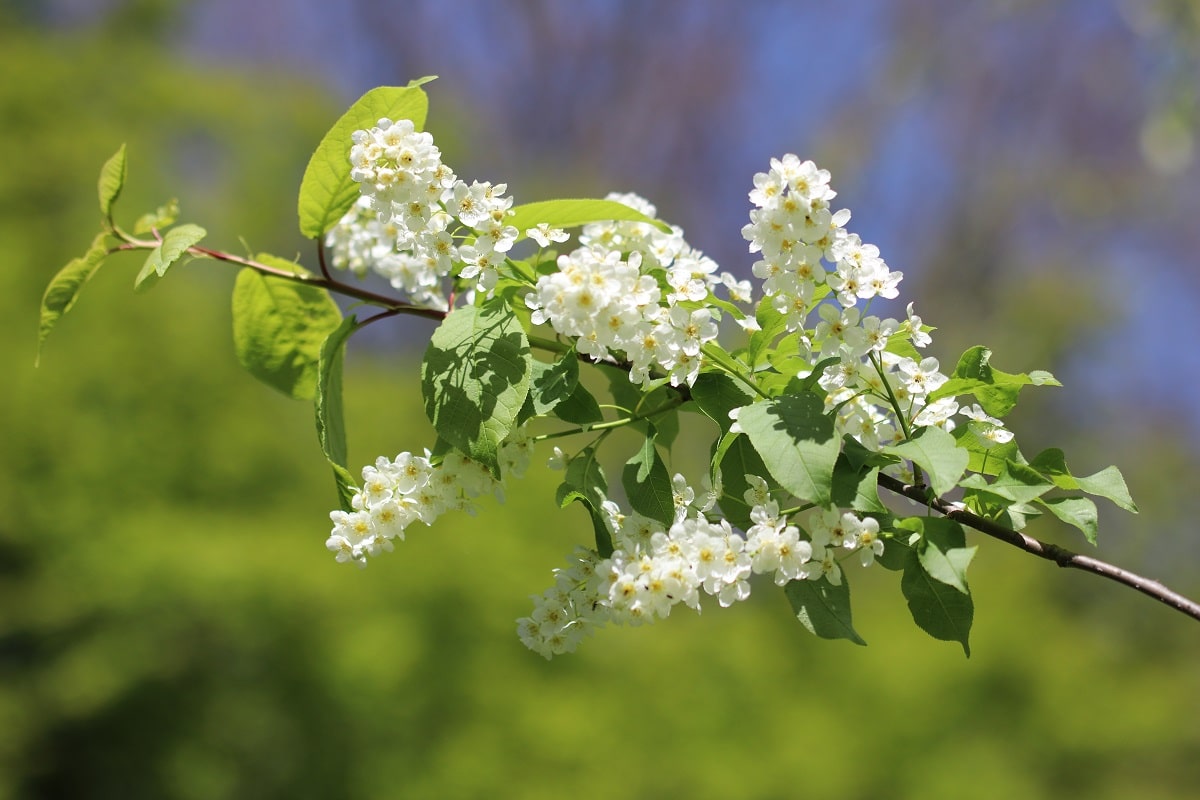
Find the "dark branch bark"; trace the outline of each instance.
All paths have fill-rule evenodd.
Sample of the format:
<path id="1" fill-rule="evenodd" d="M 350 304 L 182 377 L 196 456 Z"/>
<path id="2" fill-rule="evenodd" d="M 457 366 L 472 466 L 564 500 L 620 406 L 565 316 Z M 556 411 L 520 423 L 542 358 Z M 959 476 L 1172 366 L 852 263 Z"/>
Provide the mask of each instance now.
<path id="1" fill-rule="evenodd" d="M 1200 604 L 1168 588 L 1162 584 L 1092 557 L 1075 553 L 1053 544 L 1044 542 L 969 512 L 960 505 L 930 495 L 928 487 L 905 484 L 890 476 L 880 474 L 877 481 L 881 487 L 928 507 L 961 524 L 1005 542 L 1029 553 L 1051 561 L 1061 567 L 1078 569 L 1104 577 L 1135 589 L 1193 618 L 1200 620 Z"/>

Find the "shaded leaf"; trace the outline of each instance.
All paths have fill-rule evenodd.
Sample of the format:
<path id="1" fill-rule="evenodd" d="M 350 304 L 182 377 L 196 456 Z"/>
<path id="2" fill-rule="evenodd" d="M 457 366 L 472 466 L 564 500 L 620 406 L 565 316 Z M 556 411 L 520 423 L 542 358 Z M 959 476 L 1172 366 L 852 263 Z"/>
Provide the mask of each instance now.
<path id="1" fill-rule="evenodd" d="M 633 510 L 668 527 L 674 522 L 674 505 L 672 484 L 665 465 L 656 448 L 654 435 L 643 439 L 642 446 L 634 456 L 628 460 L 622 471 L 622 485 Z"/>
<path id="2" fill-rule="evenodd" d="M 965 655 L 970 657 L 969 634 L 973 618 L 973 603 L 971 596 L 931 576 L 924 568 L 916 550 L 910 550 L 901 581 L 901 588 L 915 623 L 933 637 L 942 640 L 959 642 L 963 647 Z"/>
<path id="3" fill-rule="evenodd" d="M 351 315 L 343 319 L 338 327 L 325 338 L 320 350 L 315 401 L 316 423 L 320 445 L 325 456 L 334 467 L 346 470 L 347 450 L 342 389 L 342 374 L 347 342 L 356 329 L 357 319 Z"/>
<path id="4" fill-rule="evenodd" d="M 841 585 L 833 585 L 825 576 L 816 581 L 802 580 L 791 580 L 785 587 L 785 593 L 797 618 L 812 633 L 825 639 L 847 639 L 864 647 L 866 643 L 854 629 L 852 623 L 849 586 L 843 574 Z"/>
<path id="5" fill-rule="evenodd" d="M 724 434 L 728 431 L 733 422 L 728 415 L 732 409 L 744 406 L 751 402 L 754 396 L 747 388 L 724 372 L 701 372 L 691 388 L 691 396 L 703 413 L 717 424 Z"/>

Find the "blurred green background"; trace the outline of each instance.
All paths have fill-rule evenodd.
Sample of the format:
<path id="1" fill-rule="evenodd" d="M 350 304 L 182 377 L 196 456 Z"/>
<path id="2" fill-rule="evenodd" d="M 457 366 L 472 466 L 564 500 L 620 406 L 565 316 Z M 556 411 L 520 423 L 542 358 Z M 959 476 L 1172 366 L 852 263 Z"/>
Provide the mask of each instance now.
<path id="1" fill-rule="evenodd" d="M 119 206 L 129 218 L 178 195 L 187 220 L 204 224 L 217 247 L 308 254 L 294 230 L 294 191 L 311 148 L 348 102 L 335 87 L 271 64 L 217 66 L 182 57 L 166 35 L 176 3 L 128 3 L 87 26 L 50 26 L 22 2 L 0 8 L 0 243 L 5 384 L 0 400 L 0 798 L 733 797 L 1189 797 L 1200 784 L 1200 627 L 1115 583 L 1064 571 L 984 539 L 971 574 L 977 609 L 969 662 L 956 645 L 932 641 L 911 624 L 893 572 L 854 570 L 856 625 L 870 647 L 814 639 L 795 622 L 782 595 L 765 584 L 740 608 L 678 614 L 652 628 L 608 630 L 550 664 L 520 646 L 514 624 L 589 527 L 578 509 L 554 510 L 555 476 L 539 466 L 476 519 L 445 517 L 363 571 L 338 567 L 322 546 L 335 494 L 314 436 L 311 408 L 282 398 L 241 372 L 231 352 L 229 308 L 233 271 L 208 261 L 181 268 L 147 295 L 132 294 L 138 259 L 108 262 L 52 336 L 38 370 L 32 368 L 38 299 L 51 274 L 86 247 L 96 226 L 94 176 L 106 156 L 127 141 L 131 176 Z M 1028 397 L 1015 424 L 1027 449 L 1063 445 L 1080 473 L 1119 463 L 1144 514 L 1128 520 L 1102 508 L 1100 554 L 1200 595 L 1194 518 L 1200 458 L 1175 417 L 1136 422 L 1136 407 L 1079 425 L 1077 409 L 1091 398 L 1068 385 L 1065 401 Z M 1016 291 L 961 252 L 983 253 L 999 234 L 982 225 L 929 256 L 930 269 L 906 287 L 939 334 L 943 360 L 975 341 L 995 344 L 1003 369 L 1060 368 L 1080 338 L 1104 327 L 1110 296 L 1076 285 L 1070 271 L 1032 270 Z M 415 324 L 353 346 L 346 380 L 352 463 L 431 443 L 414 384 L 417 349 L 398 346 L 430 332 Z M 445 79 L 431 86 L 433 132 L 456 165 L 472 134 L 455 130 L 462 90 Z M 974 280 L 995 289 L 984 311 L 965 298 Z M 1079 549 L 1087 545 L 1043 522 L 1032 532 Z M 1095 225 L 1130 224 L 1117 203 Z"/>

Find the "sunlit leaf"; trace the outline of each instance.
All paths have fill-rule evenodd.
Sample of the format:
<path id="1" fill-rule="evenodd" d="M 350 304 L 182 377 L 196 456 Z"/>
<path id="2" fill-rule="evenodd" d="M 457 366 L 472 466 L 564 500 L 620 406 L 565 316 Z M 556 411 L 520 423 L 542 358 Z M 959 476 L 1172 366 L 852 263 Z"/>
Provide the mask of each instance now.
<path id="1" fill-rule="evenodd" d="M 495 476 L 499 477 L 498 448 L 513 426 L 528 394 L 532 359 L 524 330 L 508 305 L 498 297 L 479 306 L 467 306 L 456 309 L 445 319 L 432 336 L 422 364 L 421 375 L 425 410 L 437 433 L 461 452 L 489 468 Z"/>
<path id="2" fill-rule="evenodd" d="M 517 227 L 519 238 L 524 238 L 527 230 L 543 222 L 555 228 L 572 228 L 595 222 L 612 221 L 627 221 L 648 223 L 665 232 L 670 232 L 669 226 L 617 201 L 597 199 L 556 199 L 535 202 L 514 206 L 511 215 L 505 220 L 506 224 Z"/>
<path id="3" fill-rule="evenodd" d="M 351 136 L 357 130 L 365 130 L 375 126 L 381 118 L 411 120 L 417 130 L 422 130 L 428 109 L 428 95 L 419 87 L 427 78 L 404 87 L 380 87 L 370 90 L 351 106 L 326 134 L 310 159 L 302 178 L 298 206 L 300 233 L 309 238 L 320 238 L 344 216 L 359 195 L 358 184 L 350 178 L 349 153 L 352 145 Z"/>
<path id="4" fill-rule="evenodd" d="M 766 402 L 746 406 L 739 412 L 738 421 L 773 478 L 785 489 L 801 500 L 823 506 L 829 504 L 833 472 L 842 442 L 836 435 L 832 418 L 824 414 L 824 402 L 814 392 L 793 395 L 785 395 Z"/>
<path id="5" fill-rule="evenodd" d="M 100 212 L 106 220 L 111 220 L 113 206 L 122 191 L 126 177 L 126 147 L 123 143 L 118 150 L 105 163 L 102 167 L 98 181 L 98 193 Z"/>
<path id="6" fill-rule="evenodd" d="M 96 236 L 87 252 L 83 256 L 73 259 L 52 278 L 44 293 L 41 304 L 39 323 L 37 353 L 35 364 L 39 362 L 41 349 L 49 334 L 62 316 L 72 308 L 82 287 L 96 273 L 107 254 L 106 241 L 109 234 L 101 233 Z"/>
<path id="7" fill-rule="evenodd" d="M 233 329 L 235 350 L 240 363 L 261 381 L 295 399 L 311 399 L 317 390 L 319 365 L 323 344 L 342 321 L 338 307 L 324 289 L 266 275 L 246 267 L 238 275 L 233 294 Z"/>

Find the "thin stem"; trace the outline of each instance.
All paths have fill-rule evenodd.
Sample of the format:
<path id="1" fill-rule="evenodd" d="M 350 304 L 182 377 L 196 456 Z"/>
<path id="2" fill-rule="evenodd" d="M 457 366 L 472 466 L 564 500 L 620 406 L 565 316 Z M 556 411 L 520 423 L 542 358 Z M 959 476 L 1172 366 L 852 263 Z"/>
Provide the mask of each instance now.
<path id="1" fill-rule="evenodd" d="M 682 403 L 683 397 L 677 397 L 652 410 L 613 420 L 592 424 L 582 425 L 577 428 L 553 432 L 532 437 L 535 442 L 600 431 L 608 431 L 646 419 L 651 418 L 672 409 Z"/>
<path id="2" fill-rule="evenodd" d="M 329 271 L 327 264 L 324 244 L 322 240 L 317 239 L 316 242 L 319 266 L 322 274 L 327 281 L 333 282 L 333 279 Z"/>
<path id="3" fill-rule="evenodd" d="M 701 348 L 701 353 L 734 377 L 741 381 L 753 391 L 761 397 L 769 399 L 769 395 L 739 369 L 737 365 L 731 363 L 718 354 L 718 349 L 710 345 L 706 345 Z"/>
<path id="4" fill-rule="evenodd" d="M 195 257 L 202 257 L 248 267 L 262 274 L 331 291 L 360 300 L 371 305 L 383 307 L 393 314 L 405 314 L 423 317 L 439 321 L 445 318 L 448 312 L 407 304 L 398 300 L 329 278 L 321 278 L 305 274 L 300 274 L 277 268 L 240 256 L 199 246 L 192 246 L 186 252 Z M 152 249 L 159 246 L 160 242 L 127 238 L 126 243 L 114 249 L 121 251 L 141 249 Z"/>
<path id="5" fill-rule="evenodd" d="M 870 352 L 869 357 L 879 376 L 887 394 L 887 398 L 896 416 L 905 440 L 911 439 L 911 430 L 901 409 L 899 403 L 883 369 L 881 361 L 876 353 Z M 913 463 L 913 472 L 915 484 L 923 484 L 923 474 L 919 465 Z"/>
<path id="6" fill-rule="evenodd" d="M 962 506 L 928 495 L 928 487 L 905 484 L 889 475 L 879 474 L 877 482 L 880 486 L 921 504 L 968 527 L 1005 542 L 1024 551 L 1053 562 L 1063 568 L 1072 568 L 1093 573 L 1130 587 L 1195 619 L 1200 620 L 1200 604 L 1170 589 L 1158 582 L 1092 557 L 1075 553 L 1053 544 L 1044 542 L 1020 532 L 1010 529 L 965 510 Z"/>

